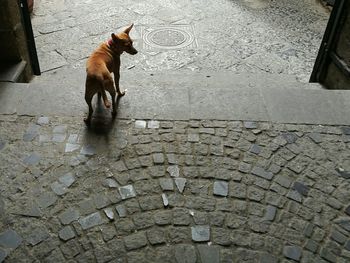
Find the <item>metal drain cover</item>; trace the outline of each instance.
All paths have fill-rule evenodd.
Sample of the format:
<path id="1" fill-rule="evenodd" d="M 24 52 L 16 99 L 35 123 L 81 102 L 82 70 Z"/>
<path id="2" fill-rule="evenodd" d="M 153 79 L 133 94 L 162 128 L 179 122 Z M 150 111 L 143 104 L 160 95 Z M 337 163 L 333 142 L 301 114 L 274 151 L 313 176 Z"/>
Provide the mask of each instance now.
<path id="1" fill-rule="evenodd" d="M 145 49 L 174 49 L 193 48 L 197 47 L 194 35 L 192 25 L 172 25 L 170 26 L 151 26 L 147 27 L 142 25 L 141 31 L 142 33 L 143 45 Z"/>

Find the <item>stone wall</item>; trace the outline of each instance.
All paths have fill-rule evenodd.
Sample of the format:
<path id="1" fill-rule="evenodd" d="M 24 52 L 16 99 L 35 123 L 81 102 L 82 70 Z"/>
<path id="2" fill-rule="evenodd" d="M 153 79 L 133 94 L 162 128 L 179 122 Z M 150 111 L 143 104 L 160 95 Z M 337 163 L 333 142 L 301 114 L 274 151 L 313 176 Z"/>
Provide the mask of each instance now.
<path id="1" fill-rule="evenodd" d="M 21 18 L 19 3 L 18 1 L 10 0 L 0 0 L 0 50 L 4 51 L 6 52 L 0 52 L 0 64 L 4 64 L 20 62 L 21 60 L 25 60 L 27 63 L 24 73 L 23 81 L 28 81 L 33 74 L 30 64 L 30 59 L 28 50 L 26 42 L 26 37 L 23 24 Z"/>

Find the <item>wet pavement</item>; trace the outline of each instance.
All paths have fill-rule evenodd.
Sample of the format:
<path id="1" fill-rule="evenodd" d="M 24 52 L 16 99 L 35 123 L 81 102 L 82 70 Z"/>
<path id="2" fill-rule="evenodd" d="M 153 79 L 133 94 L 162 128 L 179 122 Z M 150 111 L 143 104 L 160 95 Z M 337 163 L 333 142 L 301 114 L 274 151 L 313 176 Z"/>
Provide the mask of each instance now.
<path id="1" fill-rule="evenodd" d="M 307 82 L 309 78 L 321 41 L 329 15 L 327 10 L 314 0 L 281 0 L 277 1 L 259 0 L 228 0 L 206 1 L 187 0 L 127 1 L 63 1 L 36 0 L 32 22 L 42 71 L 46 72 L 57 68 L 66 67 L 80 68 L 85 66 L 86 59 L 99 44 L 109 38 L 111 33 L 121 29 L 131 23 L 136 23 L 131 35 L 139 52 L 135 57 L 123 56 L 122 68 L 137 71 L 169 71 L 181 69 L 192 71 L 213 70 L 217 71 L 226 70 L 237 72 L 289 74 L 297 76 L 300 81 Z"/>
<path id="2" fill-rule="evenodd" d="M 347 94 L 329 93 L 316 85 L 302 84 L 296 80 L 307 81 L 329 14 L 313 1 L 220 0 L 215 2 L 199 1 L 109 1 L 37 0 L 32 20 L 43 74 L 31 83 L 9 87 L 1 86 L 0 109 L 0 262 L 211 262 L 350 262 L 350 127 L 347 118 Z M 131 22 L 135 23 L 134 36 L 139 53 L 136 57 L 122 56 L 122 85 L 131 91 L 120 101 L 116 120 L 98 103 L 91 127 L 87 128 L 82 120 L 86 109 L 83 99 L 84 63 L 91 51 L 113 31 Z M 248 74 L 232 76 L 232 72 Z M 330 103 L 339 95 L 337 103 Z"/>

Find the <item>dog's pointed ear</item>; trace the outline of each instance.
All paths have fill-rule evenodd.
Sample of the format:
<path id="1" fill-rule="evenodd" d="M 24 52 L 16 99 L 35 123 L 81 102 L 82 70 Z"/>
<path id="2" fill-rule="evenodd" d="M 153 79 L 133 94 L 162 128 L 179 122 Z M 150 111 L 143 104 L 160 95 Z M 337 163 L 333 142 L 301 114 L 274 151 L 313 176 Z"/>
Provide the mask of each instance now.
<path id="1" fill-rule="evenodd" d="M 132 23 L 129 27 L 124 30 L 124 33 L 129 34 L 130 30 L 132 29 L 134 24 Z"/>
<path id="2" fill-rule="evenodd" d="M 111 35 L 112 40 L 116 42 L 118 39 L 118 38 L 113 32 Z"/>

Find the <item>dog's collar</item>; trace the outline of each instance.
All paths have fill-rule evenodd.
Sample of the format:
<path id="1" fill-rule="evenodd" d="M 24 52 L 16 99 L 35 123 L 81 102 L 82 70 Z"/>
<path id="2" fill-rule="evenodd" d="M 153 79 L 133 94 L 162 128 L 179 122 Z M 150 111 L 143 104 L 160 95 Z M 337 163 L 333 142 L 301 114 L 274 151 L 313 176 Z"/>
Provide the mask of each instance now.
<path id="1" fill-rule="evenodd" d="M 113 39 L 109 39 L 106 41 L 106 45 L 109 47 L 111 47 L 113 43 Z"/>

